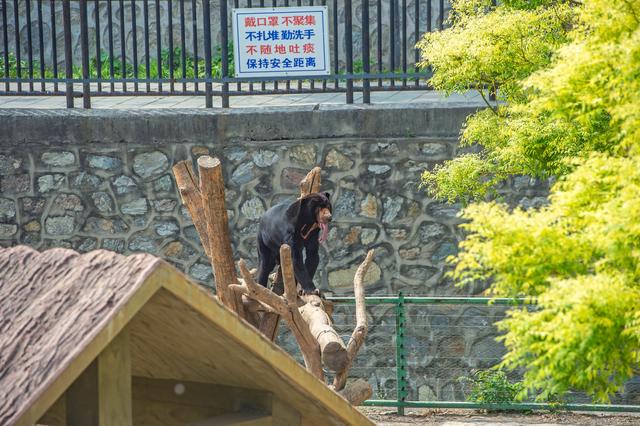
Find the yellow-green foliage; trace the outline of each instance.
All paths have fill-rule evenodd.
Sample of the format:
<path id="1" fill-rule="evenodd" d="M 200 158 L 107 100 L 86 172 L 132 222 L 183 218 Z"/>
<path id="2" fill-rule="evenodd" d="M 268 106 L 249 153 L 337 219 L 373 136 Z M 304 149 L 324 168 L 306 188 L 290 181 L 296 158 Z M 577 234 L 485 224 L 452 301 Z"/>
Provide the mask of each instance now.
<path id="1" fill-rule="evenodd" d="M 449 92 L 465 90 L 472 84 L 478 86 L 500 87 L 502 92 L 507 98 L 520 96 L 521 84 L 520 80 L 548 63 L 554 50 L 565 40 L 565 32 L 563 26 L 570 18 L 571 10 L 565 6 L 558 6 L 540 11 L 517 10 L 500 7 L 489 13 L 476 13 L 475 0 L 471 17 L 465 14 L 469 2 L 457 1 L 456 6 L 457 16 L 451 28 L 442 32 L 427 33 L 423 39 L 417 46 L 422 51 L 423 65 L 431 65 L 435 73 L 430 82 L 435 88 Z"/>
<path id="2" fill-rule="evenodd" d="M 568 6 L 561 2 L 545 2 L 535 10 L 514 9 L 505 5 L 485 14 L 465 16 L 454 23 L 451 29 L 426 37 L 420 44 L 425 62 L 434 68 L 433 86 L 449 92 L 465 90 L 471 87 L 500 85 L 497 98 L 506 102 L 494 104 L 493 109 L 470 116 L 462 133 L 463 144 L 478 143 L 484 148 L 483 157 L 491 166 L 484 165 L 471 175 L 486 174 L 483 179 L 496 181 L 513 174 L 527 174 L 542 177 L 569 173 L 575 166 L 576 157 L 585 158 L 593 151 L 617 154 L 622 150 L 636 150 L 640 132 L 640 105 L 637 100 L 640 87 L 640 37 L 637 18 L 640 14 L 640 2 L 624 0 L 588 0 L 581 6 Z M 487 192 L 487 187 L 464 182 L 465 178 L 448 173 L 445 166 L 436 171 L 442 176 L 434 178 L 425 173 L 424 180 L 431 195 L 449 197 L 447 188 L 451 186 L 470 189 L 459 195 L 463 198 L 482 198 Z"/>
<path id="3" fill-rule="evenodd" d="M 538 2 L 510 1 L 494 8 L 479 0 L 457 0 L 453 27 L 436 36 L 429 36 L 420 44 L 426 62 L 434 67 L 434 86 L 451 92 L 479 84 L 507 83 L 500 103 L 469 117 L 461 137 L 462 144 L 480 143 L 481 152 L 456 159 L 423 174 L 423 182 L 434 196 L 450 200 L 476 200 L 490 193 L 492 185 L 516 173 L 543 177 L 556 176 L 558 181 L 552 188 L 548 205 L 537 210 L 512 210 L 496 202 L 476 202 L 464 210 L 466 237 L 456 258 L 452 274 L 460 284 L 491 280 L 490 294 L 507 297 L 532 297 L 538 300 L 537 310 L 515 309 L 500 325 L 508 351 L 503 366 L 525 369 L 525 391 L 542 391 L 541 398 L 575 389 L 587 391 L 596 400 L 604 401 L 638 370 L 640 333 L 640 0 L 586 0 L 582 2 L 542 1 Z M 518 45 L 526 46 L 525 56 L 530 62 L 519 60 L 516 50 Z"/>

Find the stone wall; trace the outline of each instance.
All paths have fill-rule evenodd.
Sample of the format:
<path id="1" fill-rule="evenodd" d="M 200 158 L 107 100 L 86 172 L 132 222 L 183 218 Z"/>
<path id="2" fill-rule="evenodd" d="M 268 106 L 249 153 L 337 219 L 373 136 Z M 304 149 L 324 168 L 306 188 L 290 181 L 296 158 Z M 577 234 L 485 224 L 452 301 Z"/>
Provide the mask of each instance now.
<path id="1" fill-rule="evenodd" d="M 438 105 L 347 107 L 213 111 L 180 111 L 0 110 L 4 131 L 0 133 L 0 245 L 27 244 L 42 250 L 51 247 L 69 247 L 82 252 L 102 248 L 123 253 L 150 252 L 167 260 L 207 287 L 212 285 L 211 269 L 187 212 L 181 205 L 170 170 L 172 163 L 205 155 L 218 155 L 222 159 L 234 254 L 256 264 L 255 236 L 259 215 L 281 200 L 292 200 L 298 195 L 298 181 L 316 164 L 323 168 L 323 190 L 330 191 L 335 214 L 328 242 L 321 249 L 321 263 L 315 283 L 328 294 L 351 295 L 353 274 L 369 248 L 376 248 L 375 262 L 366 278 L 366 295 L 438 295 L 471 294 L 481 289 L 457 289 L 444 277 L 446 256 L 455 253 L 462 235 L 457 228 L 460 207 L 430 200 L 418 187 L 420 173 L 457 154 L 456 137 L 464 117 L 478 106 Z M 494 342 L 495 308 L 411 306 L 407 309 L 410 398 L 461 399 L 462 389 L 456 378 L 479 366 L 490 366 L 504 349 Z M 371 333 L 352 374 L 370 379 L 377 398 L 391 398 L 395 393 L 394 305 L 369 306 Z M 542 189 L 529 179 L 518 178 L 501 190 L 506 201 L 528 205 L 544 202 Z M 347 306 L 337 308 L 335 319 L 339 329 L 346 337 L 354 327 L 354 311 Z M 279 342 L 295 355 L 295 343 L 284 334 Z"/>
<path id="2" fill-rule="evenodd" d="M 429 28 L 436 30 L 440 23 L 440 2 L 433 0 L 407 0 L 407 19 L 408 61 L 411 66 L 415 60 L 412 47 L 415 43 L 415 1 L 419 1 L 420 10 L 419 19 L 419 34 L 423 34 Z M 381 23 L 382 52 L 385 69 L 389 69 L 389 58 L 391 34 L 390 17 L 390 5 L 395 2 L 396 18 L 394 27 L 395 43 L 395 63 L 397 67 L 401 62 L 402 37 L 401 30 L 402 18 L 400 0 L 382 0 Z M 44 54 L 46 64 L 52 64 L 52 35 L 51 16 L 49 2 L 44 2 L 43 13 Z M 362 26 L 361 19 L 362 2 L 358 0 L 354 0 L 352 13 L 353 17 L 353 50 L 356 60 L 360 59 Z M 72 1 L 72 39 L 74 63 L 79 64 L 81 52 L 79 31 L 79 7 L 77 1 Z M 133 40 L 131 2 L 126 0 L 124 11 L 124 28 L 127 61 L 131 62 L 133 53 Z M 145 26 L 142 1 L 136 1 L 136 24 L 138 56 L 140 63 L 144 62 L 145 55 L 143 34 Z M 64 63 L 64 40 L 61 2 L 56 2 L 55 17 L 57 50 L 60 68 Z M 120 57 L 122 34 L 120 22 L 120 3 L 115 1 L 111 5 L 112 11 L 114 43 L 114 57 Z M 21 54 L 23 59 L 27 58 L 28 51 L 27 46 L 28 22 L 25 1 L 19 1 L 19 29 L 21 41 Z M 99 15 L 101 48 L 105 53 L 109 50 L 107 25 L 108 19 L 108 1 L 99 1 Z M 94 1 L 88 1 L 88 21 L 90 54 L 95 56 L 96 46 L 96 5 Z M 193 51 L 193 26 L 192 1 L 185 0 L 185 25 L 186 49 L 190 55 Z M 211 23 L 214 53 L 220 42 L 220 29 L 219 0 L 211 0 Z M 155 1 L 150 1 L 148 10 L 150 35 L 149 44 L 150 58 L 156 58 L 156 8 Z M 370 44 L 372 48 L 372 58 L 376 57 L 377 52 L 376 48 L 379 35 L 376 20 L 377 13 L 376 2 L 370 2 Z M 165 50 L 168 45 L 168 4 L 166 0 L 160 0 L 161 44 Z M 198 56 L 202 59 L 204 52 L 202 9 L 201 0 L 196 0 L 197 29 L 196 34 Z M 340 52 L 340 64 L 344 66 L 344 3 L 338 1 L 338 44 Z M 31 28 L 33 36 L 33 55 L 37 61 L 41 52 L 38 42 L 37 5 L 32 0 L 31 15 Z M 13 2 L 8 1 L 7 6 L 9 51 L 15 54 L 15 27 Z M 172 4 L 174 46 L 180 47 L 180 4 L 175 0 Z M 449 1 L 445 1 L 443 11 L 445 20 L 450 8 Z M 328 2 L 330 9 L 330 29 L 333 25 L 332 2 Z M 330 45 L 334 44 L 334 35 L 330 32 Z M 428 23 L 427 4 L 430 4 L 430 19 Z M 229 23 L 231 20 L 231 1 L 229 7 Z M 5 43 L 0 41 L 0 53 Z M 247 3 L 240 1 L 240 5 L 245 8 Z M 279 0 L 277 5 L 284 5 L 284 1 Z M 272 2 L 268 0 L 264 4 L 271 6 Z M 256 0 L 253 5 L 260 3 Z M 292 5 L 297 3 L 291 0 Z"/>
<path id="3" fill-rule="evenodd" d="M 180 205 L 169 166 L 182 159 L 193 159 L 205 153 L 221 157 L 227 184 L 227 203 L 236 256 L 255 262 L 255 238 L 258 219 L 266 209 L 278 202 L 295 198 L 299 181 L 316 163 L 324 168 L 323 189 L 332 193 L 335 219 L 327 243 L 322 249 L 320 271 L 316 280 L 321 287 L 339 294 L 350 291 L 354 270 L 368 247 L 375 247 L 378 253 L 368 278 L 369 294 L 392 294 L 402 289 L 415 294 L 446 292 L 440 288 L 444 258 L 454 252 L 459 235 L 455 228 L 458 206 L 450 206 L 428 200 L 418 188 L 419 172 L 455 153 L 455 140 L 450 138 L 383 138 L 385 139 L 262 142 L 240 143 L 224 146 L 183 143 L 151 147 L 140 144 L 105 145 L 97 141 L 84 145 L 23 147 L 1 154 L 0 238 L 6 243 L 25 243 L 41 249 L 59 246 L 85 251 L 101 248 L 127 253 L 145 251 L 161 256 L 204 283 L 211 279 L 210 268 L 186 210 Z"/>
<path id="4" fill-rule="evenodd" d="M 454 290 L 443 278 L 446 257 L 455 253 L 461 234 L 457 229 L 459 205 L 450 205 L 429 199 L 419 188 L 420 172 L 456 155 L 456 136 L 395 136 L 273 140 L 197 141 L 190 138 L 188 130 L 177 140 L 166 142 L 146 142 L 131 136 L 115 143 L 112 135 L 95 138 L 94 131 L 105 124 L 103 115 L 82 124 L 94 130 L 87 133 L 85 140 L 56 142 L 56 131 L 50 125 L 42 130 L 51 132 L 51 140 L 3 145 L 0 154 L 0 240 L 4 245 L 22 243 L 41 249 L 57 246 L 69 247 L 81 251 L 103 248 L 124 253 L 149 252 L 166 259 L 200 282 L 211 284 L 211 271 L 187 212 L 180 204 L 170 169 L 171 165 L 183 159 L 195 160 L 200 155 L 215 155 L 221 157 L 227 188 L 227 201 L 235 255 L 256 264 L 255 238 L 258 220 L 264 211 L 279 201 L 295 199 L 299 180 L 315 165 L 323 167 L 323 189 L 331 193 L 335 220 L 332 224 L 327 244 L 322 248 L 320 268 L 316 280 L 319 287 L 337 294 L 349 294 L 354 271 L 368 248 L 376 248 L 376 257 L 367 279 L 368 294 L 395 294 L 401 290 L 408 294 L 451 294 Z M 515 181 L 517 189 L 535 195 L 534 183 Z M 179 118 L 189 128 L 189 115 Z M 15 129 L 18 138 L 29 133 Z"/>

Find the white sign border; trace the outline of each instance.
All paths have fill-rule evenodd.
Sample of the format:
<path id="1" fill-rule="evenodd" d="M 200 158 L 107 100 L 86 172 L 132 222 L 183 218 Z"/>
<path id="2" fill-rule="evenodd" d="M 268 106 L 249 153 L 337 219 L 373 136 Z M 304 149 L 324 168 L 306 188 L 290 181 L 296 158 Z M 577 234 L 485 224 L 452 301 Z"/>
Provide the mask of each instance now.
<path id="1" fill-rule="evenodd" d="M 285 79 L 289 77 L 323 75 L 331 75 L 330 51 L 329 38 L 328 6 L 317 6 L 284 7 L 258 8 L 236 8 L 232 9 L 232 37 L 234 45 L 234 75 L 236 78 L 269 77 L 281 77 Z M 323 40 L 324 46 L 324 58 L 325 70 L 278 71 L 246 72 L 239 74 L 240 64 L 240 44 L 236 38 L 239 37 L 237 25 L 237 14 L 256 13 L 256 11 L 261 11 L 258 13 L 270 13 L 279 12 L 286 13 L 315 12 L 322 11 L 324 32 Z"/>

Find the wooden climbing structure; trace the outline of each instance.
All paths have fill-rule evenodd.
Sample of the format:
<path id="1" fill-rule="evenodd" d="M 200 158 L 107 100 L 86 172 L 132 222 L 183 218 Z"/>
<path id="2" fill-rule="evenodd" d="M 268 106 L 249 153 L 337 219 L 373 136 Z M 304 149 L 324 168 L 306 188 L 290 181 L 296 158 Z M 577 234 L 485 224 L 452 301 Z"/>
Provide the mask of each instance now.
<path id="1" fill-rule="evenodd" d="M 332 305 L 317 295 L 299 295 L 292 264 L 290 247 L 284 244 L 280 249 L 281 266 L 270 278 L 270 289 L 255 283 L 255 271 L 250 271 L 242 259 L 236 263 L 241 277 L 237 277 L 231 246 L 225 198 L 225 190 L 221 163 L 216 157 L 204 156 L 197 159 L 199 179 L 189 161 L 178 162 L 173 168 L 175 179 L 184 204 L 188 209 L 213 269 L 217 296 L 225 305 L 271 340 L 276 338 L 279 321 L 283 319 L 294 335 L 302 353 L 306 368 L 318 379 L 325 381 L 323 367 L 335 374 L 331 387 L 354 405 L 358 405 L 371 396 L 371 386 L 363 379 L 347 382 L 348 371 L 366 337 L 367 329 L 363 279 L 373 258 L 373 250 L 369 251 L 354 277 L 354 290 L 356 301 L 356 324 L 350 339 L 346 345 L 332 326 Z M 321 168 L 315 167 L 300 183 L 300 198 L 321 190 Z M 283 291 L 276 290 L 283 287 Z"/>

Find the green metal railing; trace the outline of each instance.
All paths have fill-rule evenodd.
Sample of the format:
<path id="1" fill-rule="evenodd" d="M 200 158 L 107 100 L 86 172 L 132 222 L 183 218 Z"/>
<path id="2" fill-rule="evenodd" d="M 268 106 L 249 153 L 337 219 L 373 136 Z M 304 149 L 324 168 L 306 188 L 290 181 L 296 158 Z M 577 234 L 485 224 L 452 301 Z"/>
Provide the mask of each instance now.
<path id="1" fill-rule="evenodd" d="M 477 297 L 427 297 L 405 296 L 400 292 L 397 297 L 366 297 L 366 306 L 377 305 L 394 305 L 396 339 L 395 340 L 396 377 L 397 381 L 396 399 L 373 399 L 365 401 L 363 405 L 367 406 L 388 407 L 396 407 L 399 415 L 404 415 L 404 408 L 454 408 L 521 411 L 532 410 L 558 410 L 616 412 L 640 412 L 640 405 L 609 404 L 557 403 L 535 403 L 531 402 L 500 404 L 491 404 L 457 401 L 415 401 L 407 400 L 408 391 L 407 368 L 406 327 L 406 313 L 407 305 L 481 305 L 488 306 L 493 305 L 512 306 L 536 304 L 532 300 L 523 298 L 516 299 Z M 355 301 L 354 297 L 328 297 L 328 299 L 337 304 L 354 305 Z"/>

